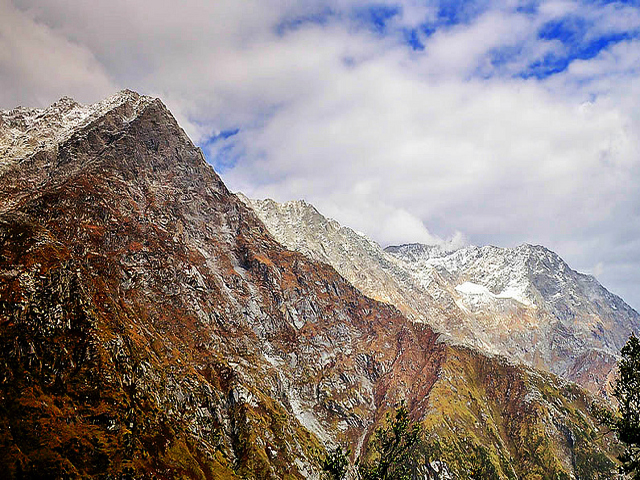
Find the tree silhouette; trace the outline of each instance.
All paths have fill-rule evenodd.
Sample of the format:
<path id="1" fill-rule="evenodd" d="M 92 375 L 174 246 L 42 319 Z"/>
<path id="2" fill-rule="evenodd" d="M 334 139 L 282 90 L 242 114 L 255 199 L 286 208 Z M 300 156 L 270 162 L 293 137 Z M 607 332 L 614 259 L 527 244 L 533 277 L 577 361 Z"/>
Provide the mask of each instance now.
<path id="1" fill-rule="evenodd" d="M 632 479 L 640 480 L 640 341 L 633 333 L 621 351 L 622 357 L 618 365 L 619 374 L 614 387 L 613 395 L 619 403 L 617 412 L 606 411 L 601 409 L 596 409 L 596 415 L 601 422 L 609 426 L 616 434 L 618 438 L 625 446 L 625 451 L 617 457 L 621 463 L 620 469 Z"/>
<path id="2" fill-rule="evenodd" d="M 351 453 L 349 448 L 344 449 L 340 446 L 337 447 L 329 451 L 324 458 L 321 465 L 325 477 L 329 480 L 342 480 L 346 478 L 349 463 L 348 458 Z"/>
<path id="3" fill-rule="evenodd" d="M 386 425 L 377 429 L 374 434 L 371 446 L 374 453 L 370 461 L 360 463 L 358 469 L 362 480 L 412 480 L 416 478 L 436 478 L 437 474 L 430 465 L 429 450 L 424 440 L 424 433 L 422 427 L 419 423 L 410 423 L 407 407 L 403 403 L 396 408 L 395 415 L 387 414 Z"/>

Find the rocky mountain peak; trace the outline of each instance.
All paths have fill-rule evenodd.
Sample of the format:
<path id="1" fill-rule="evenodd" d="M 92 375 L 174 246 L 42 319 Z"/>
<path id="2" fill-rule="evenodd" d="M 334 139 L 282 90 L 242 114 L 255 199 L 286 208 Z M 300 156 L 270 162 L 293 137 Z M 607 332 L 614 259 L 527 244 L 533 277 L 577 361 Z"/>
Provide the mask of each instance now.
<path id="1" fill-rule="evenodd" d="M 4 151 L 4 156 L 0 156 L 0 176 L 7 186 L 0 194 L 0 210 L 10 210 L 28 199 L 33 192 L 65 184 L 72 178 L 88 172 L 97 175 L 112 174 L 112 181 L 131 188 L 169 191 L 171 184 L 176 188 L 186 188 L 201 181 L 202 175 L 206 175 L 206 163 L 200 150 L 194 146 L 161 101 L 129 90 L 124 90 L 94 105 L 81 105 L 71 101 L 60 101 L 45 109 L 20 109 L 2 113 L 3 118 L 8 119 L 0 131 L 0 152 Z M 120 145 L 123 138 L 131 139 L 126 145 L 127 151 L 110 151 L 111 145 Z M 216 188 L 226 190 L 217 176 L 208 175 Z M 104 148 L 109 154 L 97 155 L 93 152 Z M 176 155 L 179 149 L 189 150 L 182 156 Z"/>
<path id="2" fill-rule="evenodd" d="M 155 100 L 151 97 L 142 96 L 130 90 L 123 90 L 98 103 L 90 105 L 82 105 L 67 96 L 62 98 L 47 108 L 43 109 L 20 107 L 7 111 L 0 111 L 0 152 L 1 166 L 19 158 L 23 159 L 39 151 L 52 148 L 69 138 L 73 133 L 110 112 L 118 109 L 123 117 L 130 121 L 142 112 L 145 107 Z"/>
<path id="3" fill-rule="evenodd" d="M 250 204 L 275 237 L 285 245 L 328 263 L 368 296 L 393 304 L 414 320 L 427 323 L 454 342 L 472 346 L 489 353 L 504 355 L 512 360 L 552 371 L 596 391 L 604 391 L 619 351 L 631 332 L 640 332 L 640 315 L 618 297 L 610 293 L 592 277 L 574 271 L 556 254 L 543 246 L 526 244 L 511 248 L 492 246 L 469 246 L 453 250 L 439 245 L 408 244 L 383 248 L 335 222 L 331 228 L 336 234 L 329 235 L 317 213 L 311 222 L 308 215 L 275 203 L 250 200 Z"/>
<path id="4" fill-rule="evenodd" d="M 61 111 L 68 111 L 75 108 L 82 106 L 72 98 L 67 96 L 63 96 L 57 101 L 52 104 L 49 109 Z"/>
<path id="5" fill-rule="evenodd" d="M 432 258 L 437 258 L 454 252 L 456 249 L 450 249 L 445 246 L 439 245 L 429 245 L 417 243 L 412 243 L 395 246 L 389 246 L 385 248 L 385 251 L 389 253 L 406 259 L 415 262 L 422 261 L 426 261 Z"/>
<path id="6" fill-rule="evenodd" d="M 370 437 L 399 400 L 405 400 L 412 419 L 423 423 L 445 448 L 438 462 L 459 477 L 470 469 L 469 457 L 499 478 L 528 477 L 593 478 L 593 470 L 607 478 L 613 467 L 609 450 L 587 410 L 590 395 L 560 379 L 444 342 L 424 323 L 408 321 L 395 307 L 367 298 L 329 266 L 287 249 L 274 240 L 256 214 L 232 195 L 161 102 L 127 91 L 90 107 L 64 100 L 45 110 L 20 109 L 3 115 L 3 139 L 11 138 L 0 175 L 0 345 L 0 460 L 0 468 L 8 478 L 40 477 L 55 478 L 318 478 L 323 450 L 347 442 L 356 458 L 366 458 Z M 370 287 L 396 281 L 380 264 L 399 269 L 400 261 L 352 230 L 322 218 L 307 205 L 297 204 L 285 211 L 314 218 L 306 238 L 326 247 L 325 258 L 354 265 L 353 257 L 369 260 L 354 267 L 354 279 L 374 279 Z M 400 297 L 416 285 L 407 282 L 392 292 Z M 447 288 L 446 280 L 436 271 L 431 281 Z M 398 270 L 417 283 L 408 268 Z"/>

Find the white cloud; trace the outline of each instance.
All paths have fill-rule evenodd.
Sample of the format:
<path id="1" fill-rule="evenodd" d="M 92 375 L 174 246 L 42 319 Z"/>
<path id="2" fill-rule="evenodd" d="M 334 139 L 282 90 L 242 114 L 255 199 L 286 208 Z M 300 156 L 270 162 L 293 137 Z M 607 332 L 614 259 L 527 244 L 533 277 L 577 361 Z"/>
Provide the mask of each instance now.
<path id="1" fill-rule="evenodd" d="M 73 93 L 79 100 L 84 101 L 109 95 L 115 88 L 107 73 L 95 59 L 90 50 L 58 34 L 46 26 L 35 22 L 32 16 L 18 10 L 6 0 L 0 0 L 0 106 L 11 107 L 21 104 L 33 106 L 46 106 L 66 94 Z"/>
<path id="2" fill-rule="evenodd" d="M 605 269 L 605 267 L 603 263 L 602 262 L 598 262 L 594 267 L 592 272 L 593 276 L 598 277 L 599 277 L 604 273 Z"/>
<path id="3" fill-rule="evenodd" d="M 565 71 L 545 79 L 521 78 L 517 74 L 548 55 L 567 56 L 569 48 L 558 39 L 539 39 L 537 33 L 544 23 L 572 14 L 589 26 L 585 38 L 637 29 L 640 24 L 638 9 L 627 6 L 586 6 L 576 1 L 543 1 L 536 13 L 518 10 L 515 1 L 493 2 L 477 15 L 465 17 L 465 22 L 438 28 L 431 36 L 419 33 L 426 50 L 415 53 L 402 44 L 402 34 L 384 36 L 349 21 L 353 9 L 366 3 L 335 0 L 314 2 L 264 1 L 168 2 L 138 2 L 20 1 L 20 10 L 0 0 L 0 71 L 0 105 L 8 108 L 17 103 L 41 104 L 67 93 L 85 101 L 99 100 L 114 85 L 161 96 L 196 141 L 203 141 L 222 130 L 241 129 L 237 135 L 209 146 L 211 155 L 233 146 L 223 177 L 232 189 L 240 189 L 253 196 L 268 196 L 281 200 L 305 197 L 325 213 L 387 244 L 408 241 L 439 242 L 449 237 L 460 243 L 460 230 L 474 243 L 542 243 L 558 251 L 574 267 L 585 271 L 602 263 L 602 281 L 640 307 L 640 296 L 631 289 L 640 279 L 640 246 L 635 240 L 640 232 L 637 185 L 640 178 L 640 87 L 636 81 L 640 64 L 640 43 L 632 39 L 610 45 L 593 58 L 573 61 Z M 437 21 L 437 3 L 405 0 L 400 14 L 390 20 L 389 31 Z M 279 23 L 329 10 L 334 14 L 323 23 L 303 22 L 278 33 Z"/>

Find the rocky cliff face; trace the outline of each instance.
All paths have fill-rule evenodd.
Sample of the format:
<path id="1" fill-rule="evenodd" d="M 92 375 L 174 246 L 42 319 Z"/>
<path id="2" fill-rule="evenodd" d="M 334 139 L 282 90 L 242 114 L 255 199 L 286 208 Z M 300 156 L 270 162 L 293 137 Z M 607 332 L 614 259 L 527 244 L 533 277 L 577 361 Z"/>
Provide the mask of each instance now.
<path id="1" fill-rule="evenodd" d="M 524 244 L 516 248 L 480 247 L 471 246 L 452 252 L 442 252 L 420 245 L 407 245 L 385 249 L 394 256 L 406 263 L 414 276 L 428 286 L 430 277 L 436 274 L 448 280 L 450 292 L 464 312 L 478 320 L 490 346 L 498 352 L 531 365 L 549 370 L 595 391 L 602 391 L 609 381 L 620 351 L 630 334 L 640 332 L 640 315 L 621 299 L 606 290 L 594 277 L 575 272 L 556 254 L 543 247 Z"/>
<path id="2" fill-rule="evenodd" d="M 286 249 L 276 242 L 253 212 L 229 192 L 160 101 L 125 91 L 99 104 L 84 107 L 66 98 L 45 110 L 17 109 L 0 114 L 0 343 L 0 466 L 9 478 L 88 476 L 108 478 L 317 478 L 319 461 L 325 447 L 343 441 L 353 446 L 354 458 L 365 451 L 370 433 L 397 401 L 405 399 L 415 420 L 424 422 L 448 447 L 442 458 L 464 479 L 469 447 L 501 478 L 534 478 L 540 472 L 571 478 L 609 474 L 612 467 L 607 439 L 599 438 L 587 408 L 589 395 L 556 379 L 446 344 L 426 325 L 409 321 L 396 309 L 364 296 L 328 266 Z M 598 465 L 585 467 L 586 459 L 598 457 Z"/>
<path id="3" fill-rule="evenodd" d="M 278 204 L 270 200 L 252 200 L 242 197 L 254 210 L 277 239 L 285 246 L 332 265 L 337 271 L 368 296 L 393 304 L 414 321 L 426 322 L 454 342 L 472 346 L 488 353 L 503 355 L 512 360 L 556 373 L 595 392 L 604 392 L 615 368 L 619 350 L 632 332 L 640 332 L 640 315 L 620 299 L 603 288 L 594 278 L 571 270 L 561 258 L 543 247 L 523 245 L 514 249 L 472 246 L 448 252 L 439 247 L 414 244 L 383 249 L 373 241 L 321 215 L 313 206 L 301 201 Z"/>

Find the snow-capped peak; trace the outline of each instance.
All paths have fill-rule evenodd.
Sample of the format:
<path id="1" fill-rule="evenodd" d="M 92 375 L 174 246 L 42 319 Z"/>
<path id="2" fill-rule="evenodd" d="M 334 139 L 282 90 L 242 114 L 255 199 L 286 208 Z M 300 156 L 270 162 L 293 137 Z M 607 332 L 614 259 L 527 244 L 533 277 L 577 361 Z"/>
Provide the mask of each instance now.
<path id="1" fill-rule="evenodd" d="M 430 245 L 412 244 L 388 247 L 384 249 L 350 229 L 324 217 L 313 207 L 305 202 L 278 204 L 272 201 L 251 201 L 250 204 L 275 238 L 288 247 L 330 264 L 354 285 L 369 296 L 393 304 L 414 320 L 428 323 L 452 340 L 506 356 L 510 359 L 544 368 L 594 389 L 599 389 L 630 333 L 640 331 L 640 315 L 591 277 L 572 270 L 558 255 L 542 246 L 525 244 L 512 248 L 489 246 L 468 246 L 456 249 Z"/>
<path id="2" fill-rule="evenodd" d="M 0 162 L 5 163 L 29 156 L 38 151 L 50 148 L 66 140 L 73 133 L 109 112 L 125 104 L 129 105 L 131 109 L 125 113 L 130 121 L 136 117 L 144 106 L 153 101 L 152 97 L 142 96 L 130 90 L 123 90 L 97 104 L 83 105 L 68 97 L 63 97 L 47 108 L 43 109 L 19 107 L 6 111 L 0 111 L 0 158 Z"/>

